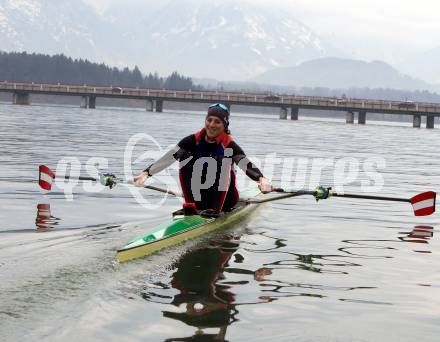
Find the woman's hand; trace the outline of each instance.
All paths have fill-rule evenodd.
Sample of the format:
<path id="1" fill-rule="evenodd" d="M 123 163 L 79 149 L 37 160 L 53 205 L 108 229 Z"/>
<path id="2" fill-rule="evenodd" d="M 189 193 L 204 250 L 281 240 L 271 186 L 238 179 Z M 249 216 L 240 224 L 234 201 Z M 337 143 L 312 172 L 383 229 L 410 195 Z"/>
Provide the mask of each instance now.
<path id="1" fill-rule="evenodd" d="M 133 178 L 133 184 L 136 186 L 143 186 L 145 182 L 149 176 L 148 172 L 146 171 L 142 171 L 141 173 Z"/>
<path id="2" fill-rule="evenodd" d="M 273 192 L 273 187 L 270 181 L 263 177 L 260 177 L 258 184 L 258 186 L 261 192 L 264 193 L 270 193 L 272 190 Z"/>

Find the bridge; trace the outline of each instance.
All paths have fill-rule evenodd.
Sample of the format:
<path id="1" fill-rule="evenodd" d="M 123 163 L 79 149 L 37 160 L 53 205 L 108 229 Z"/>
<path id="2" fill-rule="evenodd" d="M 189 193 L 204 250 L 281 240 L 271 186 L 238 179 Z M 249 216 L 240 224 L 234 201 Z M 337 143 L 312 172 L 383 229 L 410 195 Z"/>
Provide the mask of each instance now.
<path id="1" fill-rule="evenodd" d="M 422 117 L 426 117 L 426 128 L 434 128 L 435 117 L 440 117 L 440 104 L 405 101 L 397 101 L 362 99 L 287 95 L 273 95 L 238 92 L 203 91 L 177 91 L 169 90 L 92 86 L 86 85 L 44 84 L 26 83 L 14 83 L 5 81 L 0 83 L 0 92 L 12 93 L 12 103 L 19 105 L 30 105 L 30 94 L 74 96 L 81 98 L 81 107 L 95 109 L 97 98 L 133 99 L 146 101 L 146 111 L 162 112 L 164 102 L 212 103 L 221 102 L 229 106 L 236 105 L 274 107 L 279 109 L 280 119 L 286 119 L 290 110 L 290 120 L 298 120 L 299 109 L 306 109 L 332 111 L 341 111 L 346 113 L 346 123 L 354 123 L 356 112 L 359 124 L 366 124 L 367 113 L 409 115 L 413 116 L 413 127 L 421 128 Z"/>

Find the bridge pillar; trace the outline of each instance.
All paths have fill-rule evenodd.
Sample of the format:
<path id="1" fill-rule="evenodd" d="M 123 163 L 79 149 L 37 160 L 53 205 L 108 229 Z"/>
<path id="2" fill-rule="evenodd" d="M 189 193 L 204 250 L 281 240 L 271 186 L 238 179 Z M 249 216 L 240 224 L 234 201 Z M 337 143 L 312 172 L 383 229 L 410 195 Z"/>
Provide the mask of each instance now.
<path id="1" fill-rule="evenodd" d="M 152 100 L 146 100 L 146 111 L 151 112 L 153 112 L 154 108 L 154 101 Z"/>
<path id="2" fill-rule="evenodd" d="M 349 124 L 353 124 L 354 122 L 354 113 L 352 111 L 348 111 L 346 114 L 346 123 Z"/>
<path id="3" fill-rule="evenodd" d="M 87 106 L 91 109 L 95 109 L 96 107 L 96 96 L 90 96 L 89 99 L 89 106 Z"/>
<path id="4" fill-rule="evenodd" d="M 13 93 L 13 104 L 20 105 L 30 105 L 30 94 L 28 93 Z"/>
<path id="5" fill-rule="evenodd" d="M 80 109 L 81 108 L 88 108 L 89 102 L 89 97 L 87 96 L 82 96 L 81 101 Z"/>
<path id="6" fill-rule="evenodd" d="M 156 112 L 163 112 L 163 100 L 155 100 L 156 104 Z"/>
<path id="7" fill-rule="evenodd" d="M 291 120 L 298 120 L 299 108 L 297 107 L 291 107 Z"/>
<path id="8" fill-rule="evenodd" d="M 280 107 L 280 113 L 279 118 L 282 120 L 286 120 L 287 118 L 287 108 L 283 107 Z"/>
<path id="9" fill-rule="evenodd" d="M 427 115 L 426 126 L 426 128 L 431 129 L 435 128 L 434 127 L 434 122 L 435 116 L 429 115 Z"/>
<path id="10" fill-rule="evenodd" d="M 420 128 L 421 126 L 421 115 L 417 114 L 413 115 L 413 127 L 416 128 Z"/>
<path id="11" fill-rule="evenodd" d="M 365 124 L 366 122 L 366 111 L 359 111 L 358 116 L 358 124 Z"/>

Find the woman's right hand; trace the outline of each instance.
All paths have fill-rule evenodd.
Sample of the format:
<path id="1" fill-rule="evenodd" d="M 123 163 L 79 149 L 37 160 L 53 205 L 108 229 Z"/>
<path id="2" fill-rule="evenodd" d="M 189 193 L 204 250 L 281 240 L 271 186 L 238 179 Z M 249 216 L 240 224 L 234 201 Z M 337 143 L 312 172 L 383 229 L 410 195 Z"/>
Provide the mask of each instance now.
<path id="1" fill-rule="evenodd" d="M 146 181 L 149 176 L 148 172 L 146 171 L 142 171 L 142 172 L 133 178 L 133 184 L 136 186 L 142 186 L 144 185 Z"/>

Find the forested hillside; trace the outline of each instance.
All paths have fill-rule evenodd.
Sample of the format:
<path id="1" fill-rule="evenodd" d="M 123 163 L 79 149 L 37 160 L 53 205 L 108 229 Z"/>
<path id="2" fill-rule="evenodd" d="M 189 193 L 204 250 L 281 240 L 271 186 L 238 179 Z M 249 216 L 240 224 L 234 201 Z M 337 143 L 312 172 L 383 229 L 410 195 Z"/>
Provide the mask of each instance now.
<path id="1" fill-rule="evenodd" d="M 156 73 L 143 74 L 137 66 L 132 69 L 126 68 L 120 69 L 102 64 L 93 63 L 87 60 L 70 58 L 63 55 L 56 55 L 52 56 L 41 54 L 29 54 L 25 52 L 14 52 L 8 53 L 4 52 L 0 52 L 0 81 L 19 82 L 53 83 L 72 84 L 86 84 L 91 85 L 152 88 L 159 89 L 163 88 L 177 90 L 182 90 L 195 89 L 191 78 L 183 76 L 176 72 L 167 77 L 161 77 Z"/>

